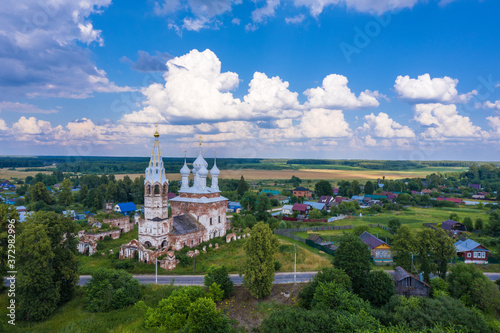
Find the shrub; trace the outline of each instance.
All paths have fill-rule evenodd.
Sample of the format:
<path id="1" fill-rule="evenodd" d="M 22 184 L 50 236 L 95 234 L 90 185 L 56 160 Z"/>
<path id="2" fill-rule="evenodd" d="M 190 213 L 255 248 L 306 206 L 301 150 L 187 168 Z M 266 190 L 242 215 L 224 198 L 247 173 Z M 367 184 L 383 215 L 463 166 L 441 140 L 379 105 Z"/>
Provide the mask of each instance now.
<path id="1" fill-rule="evenodd" d="M 86 284 L 84 288 L 86 294 L 84 302 L 86 309 L 92 312 L 105 312 L 116 309 L 120 309 L 127 306 L 135 303 L 141 295 L 141 292 L 138 280 L 133 278 L 132 275 L 122 270 L 107 269 L 101 268 L 93 273 L 91 278 Z"/>
<path id="2" fill-rule="evenodd" d="M 208 270 L 204 278 L 204 285 L 208 287 L 212 286 L 213 283 L 217 283 L 223 291 L 223 299 L 228 298 L 232 295 L 234 287 L 233 283 L 230 278 L 226 267 L 224 265 L 220 267 L 211 266 Z"/>
<path id="3" fill-rule="evenodd" d="M 343 270 L 333 267 L 325 267 L 314 276 L 313 280 L 303 288 L 299 294 L 299 305 L 307 309 L 311 308 L 311 303 L 313 299 L 317 286 L 321 283 L 332 282 L 343 287 L 345 290 L 352 291 L 352 285 L 351 281 L 349 277 Z"/>
<path id="4" fill-rule="evenodd" d="M 276 259 L 274 261 L 274 267 L 275 271 L 279 271 L 281 269 L 282 265 L 280 261 Z"/>

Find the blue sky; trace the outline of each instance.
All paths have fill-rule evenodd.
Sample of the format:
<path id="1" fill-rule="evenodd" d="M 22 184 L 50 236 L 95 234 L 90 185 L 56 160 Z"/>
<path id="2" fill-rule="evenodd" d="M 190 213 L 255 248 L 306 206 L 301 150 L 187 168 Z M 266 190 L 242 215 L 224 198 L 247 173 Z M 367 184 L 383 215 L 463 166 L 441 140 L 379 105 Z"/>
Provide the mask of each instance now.
<path id="1" fill-rule="evenodd" d="M 120 1 L 103 0 L 71 1 L 8 0 L 0 10 L 0 155 L 84 155 L 147 156 L 152 145 L 152 134 L 158 121 L 164 156 L 195 155 L 198 137 L 202 136 L 205 151 L 217 150 L 220 157 L 345 158 L 433 160 L 500 160 L 500 44 L 498 40 L 500 3 L 493 0 L 262 0 L 258 1 L 230 0 L 204 1 L 200 0 Z"/>

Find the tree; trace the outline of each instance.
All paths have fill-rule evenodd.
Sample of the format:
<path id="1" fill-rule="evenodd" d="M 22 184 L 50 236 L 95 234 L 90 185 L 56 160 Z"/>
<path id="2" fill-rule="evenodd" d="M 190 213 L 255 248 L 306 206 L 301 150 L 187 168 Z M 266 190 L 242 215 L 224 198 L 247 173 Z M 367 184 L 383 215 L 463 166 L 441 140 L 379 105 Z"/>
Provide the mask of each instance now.
<path id="1" fill-rule="evenodd" d="M 489 217 L 489 222 L 484 229 L 485 233 L 493 237 L 500 237 L 500 213 L 496 211 L 492 211 Z"/>
<path id="2" fill-rule="evenodd" d="M 62 183 L 60 189 L 61 190 L 58 196 L 58 200 L 60 205 L 64 206 L 68 206 L 72 204 L 73 202 L 73 195 L 71 191 L 72 187 L 72 183 L 70 179 L 65 179 Z"/>
<path id="3" fill-rule="evenodd" d="M 500 203 L 500 189 L 497 189 L 497 192 L 496 201 Z"/>
<path id="4" fill-rule="evenodd" d="M 210 287 L 213 283 L 217 283 L 224 292 L 223 298 L 229 298 L 232 294 L 234 288 L 233 283 L 229 277 L 227 269 L 224 265 L 219 267 L 212 266 L 208 269 L 207 273 L 204 278 L 204 286 Z"/>
<path id="5" fill-rule="evenodd" d="M 423 274 L 424 279 L 427 283 L 430 279 L 430 274 L 436 270 L 436 265 L 432 259 L 434 255 L 435 243 L 434 232 L 431 228 L 427 228 L 419 232 L 418 232 L 416 236 L 415 247 L 417 255 L 416 261 L 418 264 L 419 269 Z"/>
<path id="6" fill-rule="evenodd" d="M 86 202 L 88 194 L 88 186 L 85 184 L 83 184 L 79 192 L 80 198 L 80 203 L 84 204 Z"/>
<path id="7" fill-rule="evenodd" d="M 333 190 L 332 186 L 330 182 L 326 180 L 321 180 L 315 184 L 315 192 L 317 196 L 333 196 Z"/>
<path id="8" fill-rule="evenodd" d="M 477 218 L 475 222 L 474 228 L 477 230 L 481 231 L 483 228 L 483 220 L 481 218 Z"/>
<path id="9" fill-rule="evenodd" d="M 299 296 L 299 305 L 307 309 L 311 309 L 311 303 L 313 299 L 316 289 L 320 283 L 328 283 L 330 282 L 340 286 L 348 291 L 352 291 L 352 283 L 350 277 L 341 269 L 333 267 L 325 267 L 314 276 L 313 280 L 309 283 L 300 291 Z"/>
<path id="10" fill-rule="evenodd" d="M 42 202 L 48 205 L 52 204 L 53 200 L 45 184 L 41 182 L 39 182 L 35 184 L 35 185 L 31 187 L 26 196 L 27 201 L 31 204 L 33 204 L 37 202 Z"/>
<path id="11" fill-rule="evenodd" d="M 388 224 L 388 228 L 389 228 L 391 233 L 393 234 L 397 233 L 398 229 L 400 228 L 401 224 L 400 220 L 397 218 L 393 218 L 389 220 Z"/>
<path id="12" fill-rule="evenodd" d="M 310 211 L 309 216 L 312 219 L 319 219 L 323 217 L 323 216 L 320 210 L 319 210 L 315 208 L 314 208 Z"/>
<path id="13" fill-rule="evenodd" d="M 365 282 L 364 288 L 362 290 L 361 297 L 369 302 L 373 305 L 379 307 L 385 305 L 388 301 L 395 293 L 395 287 L 393 278 L 387 273 L 383 271 L 371 271 L 368 275 L 368 277 Z"/>
<path id="14" fill-rule="evenodd" d="M 369 195 L 373 194 L 375 189 L 373 183 L 371 181 L 367 181 L 364 188 L 364 193 L 368 195 Z"/>
<path id="15" fill-rule="evenodd" d="M 290 182 L 291 182 L 294 187 L 298 187 L 302 182 L 302 180 L 300 178 L 293 175 L 291 178 Z"/>
<path id="16" fill-rule="evenodd" d="M 473 224 L 473 222 L 471 218 L 469 217 L 465 217 L 463 221 L 463 223 L 466 227 L 467 231 L 472 231 L 474 229 Z"/>
<path id="17" fill-rule="evenodd" d="M 351 279 L 354 292 L 359 293 L 363 287 L 363 285 L 371 266 L 371 254 L 366 244 L 365 244 L 357 237 L 352 233 L 350 234 L 346 234 L 342 237 L 341 242 L 336 252 L 333 262 L 334 266 L 343 270 L 348 274 Z"/>
<path id="18" fill-rule="evenodd" d="M 243 176 L 241 176 L 240 181 L 239 180 L 237 191 L 239 196 L 241 196 L 246 192 L 249 190 L 249 186 L 247 182 L 245 180 Z"/>
<path id="19" fill-rule="evenodd" d="M 369 308 L 369 304 L 362 299 L 357 295 L 344 289 L 343 286 L 330 282 L 320 282 L 317 287 L 311 304 L 311 309 L 319 309 L 323 310 L 334 309 L 338 311 L 345 311 L 349 313 L 353 313 L 368 312 Z"/>
<path id="20" fill-rule="evenodd" d="M 246 255 L 246 259 L 242 267 L 243 280 L 243 284 L 253 297 L 262 298 L 268 296 L 271 291 L 274 278 L 274 255 L 277 251 L 279 243 L 277 239 L 273 234 L 269 226 L 262 222 L 258 222 L 252 229 L 251 236 L 244 245 Z"/>
<path id="21" fill-rule="evenodd" d="M 257 222 L 257 221 L 254 215 L 250 214 L 246 214 L 244 218 L 243 217 L 243 222 L 245 227 L 252 228 Z"/>
<path id="22" fill-rule="evenodd" d="M 281 220 L 278 226 L 278 229 L 287 229 L 287 225 L 285 221 L 283 220 Z"/>
<path id="23" fill-rule="evenodd" d="M 241 204 L 243 208 L 249 212 L 254 212 L 256 207 L 257 199 L 257 195 L 255 192 L 251 191 L 246 191 L 241 197 L 240 204 Z"/>
<path id="24" fill-rule="evenodd" d="M 13 239 L 12 232 L 17 233 L 20 231 L 16 230 L 20 226 L 19 221 L 19 214 L 14 206 L 4 204 L 0 204 L 0 279 L 3 281 L 6 272 L 11 269 L 7 269 L 8 266 L 9 234 L 11 235 L 10 239 Z M 15 220 L 16 222 L 12 224 L 8 222 Z M 0 292 L 3 288 L 3 283 L 0 290 Z M 15 227 L 13 228 L 8 226 L 11 225 Z M 12 240 L 10 244 L 14 244 Z M 9 232 L 9 229 L 14 230 Z M 14 248 L 11 246 L 11 250 Z"/>
<path id="25" fill-rule="evenodd" d="M 339 187 L 339 195 L 342 196 L 350 196 L 348 192 L 349 192 L 350 188 L 351 185 L 349 181 L 341 181 Z"/>
<path id="26" fill-rule="evenodd" d="M 194 333 L 203 332 L 212 333 L 218 333 L 231 332 L 232 329 L 229 318 L 224 315 L 217 310 L 216 305 L 213 300 L 206 298 L 199 298 L 189 306 L 188 311 L 189 315 L 186 324 L 187 332 Z"/>
<path id="27" fill-rule="evenodd" d="M 367 232 L 371 228 L 367 225 L 360 225 L 353 228 L 353 232 L 352 233 L 357 237 L 359 237 L 362 233 Z"/>
<path id="28" fill-rule="evenodd" d="M 350 188 L 350 196 L 355 195 L 359 195 L 361 193 L 361 189 L 358 181 L 356 180 L 355 180 L 351 183 Z"/>
<path id="29" fill-rule="evenodd" d="M 59 290 L 60 298 L 61 303 L 69 301 L 73 297 L 74 293 L 75 287 L 79 280 L 78 269 L 78 261 L 76 256 L 78 239 L 74 236 L 76 232 L 76 225 L 67 217 L 62 216 L 53 212 L 44 212 L 40 211 L 34 215 L 30 215 L 26 220 L 26 225 L 31 223 L 41 225 L 46 230 L 51 242 L 51 248 L 54 255 L 53 259 L 49 263 L 53 271 L 53 278 Z"/>
<path id="30" fill-rule="evenodd" d="M 120 309 L 129 305 L 136 303 L 139 299 L 141 295 L 141 291 L 138 280 L 133 278 L 131 274 L 122 270 L 100 268 L 92 274 L 91 279 L 84 285 L 85 295 L 84 305 L 87 310 L 91 312 L 107 312 L 111 310 Z"/>
<path id="31" fill-rule="evenodd" d="M 477 269 L 472 265 L 468 265 L 462 262 L 459 262 L 450 268 L 450 272 L 447 277 L 450 295 L 454 297 L 463 301 L 465 305 L 471 306 L 475 305 L 471 297 L 475 280 L 486 280 L 488 279 L 481 271 Z"/>
<path id="32" fill-rule="evenodd" d="M 18 313 L 19 318 L 26 321 L 43 321 L 55 311 L 60 300 L 59 288 L 54 279 L 54 270 L 50 267 L 55 255 L 52 250 L 51 241 L 44 226 L 36 223 L 26 223 L 18 239 L 18 260 L 17 265 L 18 269 L 16 298 L 19 302 Z"/>
<path id="33" fill-rule="evenodd" d="M 436 265 L 437 273 L 441 278 L 445 279 L 448 269 L 448 264 L 456 255 L 456 250 L 454 246 L 454 240 L 446 234 L 444 230 L 439 229 L 434 231 L 434 239 L 433 259 Z"/>
<path id="34" fill-rule="evenodd" d="M 400 266 L 409 272 L 412 272 L 413 269 L 411 264 L 412 262 L 412 254 L 414 250 L 414 246 L 415 242 L 413 235 L 410 231 L 408 225 L 402 225 L 398 230 L 395 235 L 393 240 L 393 244 L 392 248 L 395 253 L 395 258 L 394 258 L 396 265 Z"/>
<path id="35" fill-rule="evenodd" d="M 458 214 L 454 213 L 452 213 L 449 215 L 449 219 L 454 221 L 459 222 L 459 218 Z"/>
<path id="36" fill-rule="evenodd" d="M 267 211 L 271 209 L 272 207 L 269 199 L 265 194 L 261 194 L 257 196 L 257 200 L 255 204 L 255 211 L 256 219 L 259 221 L 266 221 L 270 214 Z"/>

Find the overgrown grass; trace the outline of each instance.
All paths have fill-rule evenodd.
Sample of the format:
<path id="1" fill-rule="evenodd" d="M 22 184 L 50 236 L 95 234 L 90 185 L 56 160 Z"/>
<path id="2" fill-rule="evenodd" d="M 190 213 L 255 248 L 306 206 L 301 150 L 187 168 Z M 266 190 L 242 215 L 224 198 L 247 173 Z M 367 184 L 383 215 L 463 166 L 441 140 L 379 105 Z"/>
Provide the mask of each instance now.
<path id="1" fill-rule="evenodd" d="M 77 291 L 75 297 L 69 302 L 62 306 L 46 321 L 39 323 L 27 323 L 16 320 L 16 326 L 9 325 L 4 331 L 0 325 L 0 331 L 11 332 L 20 332 L 27 333 L 34 332 L 38 333 L 47 332 L 69 333 L 78 332 L 84 333 L 111 332 L 115 333 L 122 332 L 156 332 L 156 330 L 150 330 L 145 328 L 143 324 L 143 315 L 132 306 L 119 310 L 111 311 L 107 313 L 92 313 L 87 311 L 83 308 L 84 298 L 83 288 L 77 286 Z M 156 306 L 161 299 L 167 298 L 176 287 L 168 285 L 141 285 L 143 294 L 141 299 L 149 306 Z M 0 313 L 3 323 L 7 317 L 6 310 L 8 299 L 5 292 L 0 297 Z"/>

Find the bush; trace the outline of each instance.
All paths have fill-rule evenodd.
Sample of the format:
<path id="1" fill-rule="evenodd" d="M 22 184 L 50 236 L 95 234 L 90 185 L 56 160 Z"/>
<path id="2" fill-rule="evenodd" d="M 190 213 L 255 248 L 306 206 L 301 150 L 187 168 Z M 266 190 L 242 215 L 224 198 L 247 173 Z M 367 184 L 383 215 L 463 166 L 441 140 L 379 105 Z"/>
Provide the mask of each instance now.
<path id="1" fill-rule="evenodd" d="M 229 318 L 218 311 L 213 300 L 205 298 L 200 298 L 191 304 L 188 310 L 189 315 L 186 324 L 187 332 L 194 333 L 202 332 L 207 333 L 212 333 L 210 332 L 218 333 L 231 332 L 232 328 L 230 324 Z"/>
<path id="2" fill-rule="evenodd" d="M 210 287 L 214 283 L 218 284 L 223 291 L 224 292 L 223 297 L 224 299 L 228 298 L 232 295 L 234 287 L 233 283 L 230 278 L 227 269 L 224 265 L 220 267 L 211 266 L 208 270 L 204 278 L 204 286 Z"/>
<path id="3" fill-rule="evenodd" d="M 276 259 L 274 261 L 274 267 L 275 271 L 279 271 L 281 269 L 282 265 L 280 261 Z"/>
<path id="4" fill-rule="evenodd" d="M 284 309 L 273 312 L 264 320 L 259 328 L 262 333 L 280 333 L 303 332 L 311 333 L 338 332 L 378 332 L 382 328 L 379 321 L 365 312 L 355 314 L 330 310 L 307 310 L 302 308 L 286 307 Z"/>
<path id="5" fill-rule="evenodd" d="M 113 267 L 116 269 L 128 270 L 133 268 L 134 266 L 134 260 L 132 259 L 129 259 L 125 260 L 114 260 L 113 263 Z"/>
<path id="6" fill-rule="evenodd" d="M 469 332 L 480 332 L 484 333 L 493 331 L 488 326 L 483 314 L 478 310 L 465 307 L 461 301 L 446 296 L 442 296 L 437 298 L 430 298 L 412 297 L 406 298 L 402 296 L 393 296 L 380 312 L 375 312 L 375 317 L 379 318 L 383 324 L 388 326 L 407 325 L 409 331 L 414 331 L 430 329 L 437 325 L 448 326 L 454 326 L 462 331 Z"/>
<path id="7" fill-rule="evenodd" d="M 311 304 L 311 308 L 324 310 L 329 309 L 340 311 L 345 311 L 349 313 L 354 313 L 367 312 L 370 308 L 368 303 L 362 299 L 357 295 L 350 292 L 344 289 L 343 286 L 336 284 L 333 282 L 325 282 L 327 283 L 320 282 L 315 291 Z"/>
<path id="8" fill-rule="evenodd" d="M 310 309 L 311 305 L 317 286 L 322 283 L 332 282 L 343 287 L 346 291 L 352 291 L 352 285 L 351 281 L 349 277 L 343 270 L 333 267 L 325 267 L 315 275 L 312 281 L 303 288 L 299 294 L 299 305 L 307 309 Z"/>
<path id="9" fill-rule="evenodd" d="M 192 265 L 193 263 L 193 258 L 189 257 L 184 253 L 182 253 L 178 255 L 175 257 L 179 260 L 179 264 L 183 267 L 188 267 Z"/>
<path id="10" fill-rule="evenodd" d="M 91 312 L 105 312 L 116 309 L 120 309 L 127 306 L 135 303 L 141 297 L 141 291 L 138 280 L 133 278 L 132 275 L 122 270 L 107 269 L 101 268 L 93 273 L 91 279 L 85 284 L 84 289 L 86 294 L 84 302 L 86 309 Z"/>

